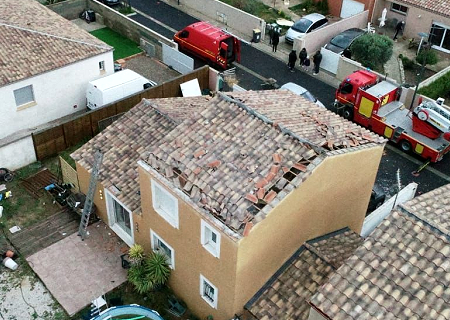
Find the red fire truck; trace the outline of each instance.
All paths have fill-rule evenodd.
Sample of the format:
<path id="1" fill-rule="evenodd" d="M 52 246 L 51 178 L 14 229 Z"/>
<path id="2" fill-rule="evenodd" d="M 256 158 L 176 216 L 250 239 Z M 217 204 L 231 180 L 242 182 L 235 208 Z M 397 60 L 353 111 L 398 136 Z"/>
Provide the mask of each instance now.
<path id="1" fill-rule="evenodd" d="M 413 152 L 432 162 L 440 161 L 446 153 L 450 151 L 450 111 L 441 105 L 442 101 L 436 102 L 432 101 L 422 102 L 411 111 L 400 101 L 401 88 L 389 81 L 382 81 L 372 72 L 364 70 L 359 70 L 348 76 L 340 85 L 336 91 L 334 104 L 337 109 L 345 118 L 353 121 L 398 144 L 404 152 Z"/>
<path id="2" fill-rule="evenodd" d="M 202 59 L 209 61 L 223 69 L 227 69 L 233 61 L 240 62 L 240 50 L 241 46 L 240 42 L 237 38 L 221 29 L 206 22 L 197 22 L 186 27 L 174 35 L 174 40 L 178 45 L 180 51 L 188 52 L 197 56 Z"/>

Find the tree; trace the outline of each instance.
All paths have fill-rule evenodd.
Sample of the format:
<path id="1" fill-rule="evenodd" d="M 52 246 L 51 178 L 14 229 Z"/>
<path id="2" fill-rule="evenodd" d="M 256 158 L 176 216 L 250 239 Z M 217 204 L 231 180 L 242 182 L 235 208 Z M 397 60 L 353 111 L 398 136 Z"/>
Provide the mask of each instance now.
<path id="1" fill-rule="evenodd" d="M 368 33 L 356 39 L 351 46 L 352 57 L 357 61 L 361 63 L 362 65 L 371 69 L 382 71 L 383 65 L 391 58 L 393 51 L 393 41 L 389 37 L 382 35 Z"/>

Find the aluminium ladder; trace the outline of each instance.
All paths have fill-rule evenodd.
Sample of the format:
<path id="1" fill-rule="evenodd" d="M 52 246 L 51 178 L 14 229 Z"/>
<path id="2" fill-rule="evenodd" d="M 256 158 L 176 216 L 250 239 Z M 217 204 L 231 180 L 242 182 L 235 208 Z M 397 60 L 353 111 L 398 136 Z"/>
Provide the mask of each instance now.
<path id="1" fill-rule="evenodd" d="M 94 155 L 94 161 L 90 179 L 88 191 L 82 213 L 78 234 L 84 242 L 84 240 L 87 234 L 87 228 L 89 221 L 90 215 L 92 211 L 94 194 L 97 186 L 97 182 L 100 168 L 103 158 L 103 153 L 99 150 L 97 150 Z"/>

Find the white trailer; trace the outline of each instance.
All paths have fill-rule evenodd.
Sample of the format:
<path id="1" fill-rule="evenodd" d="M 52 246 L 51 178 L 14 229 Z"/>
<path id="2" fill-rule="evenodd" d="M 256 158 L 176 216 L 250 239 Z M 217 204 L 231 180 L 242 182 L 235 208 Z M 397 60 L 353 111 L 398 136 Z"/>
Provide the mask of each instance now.
<path id="1" fill-rule="evenodd" d="M 143 77 L 132 70 L 126 69 L 105 77 L 89 82 L 86 92 L 87 106 L 90 109 L 96 109 L 124 98 L 139 92 L 156 85 L 156 83 Z"/>

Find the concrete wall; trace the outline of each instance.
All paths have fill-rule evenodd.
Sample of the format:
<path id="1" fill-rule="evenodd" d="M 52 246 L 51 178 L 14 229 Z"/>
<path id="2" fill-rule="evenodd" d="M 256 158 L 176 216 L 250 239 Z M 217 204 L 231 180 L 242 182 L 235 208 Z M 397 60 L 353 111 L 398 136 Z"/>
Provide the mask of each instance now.
<path id="1" fill-rule="evenodd" d="M 265 219 L 254 226 L 248 236 L 240 240 L 239 244 L 236 287 L 235 293 L 237 306 L 243 306 L 264 284 L 275 272 L 305 241 L 348 226 L 356 232 L 360 232 L 383 150 L 385 146 L 376 146 L 348 153 L 327 157 L 300 186 L 278 203 Z"/>
<path id="2" fill-rule="evenodd" d="M 172 47 L 177 47 L 176 43 L 169 39 L 133 20 L 113 9 L 103 4 L 92 0 L 88 0 L 88 7 L 102 16 L 103 22 L 106 26 L 115 31 L 132 40 L 137 43 L 140 43 L 141 38 L 143 38 L 155 47 L 155 57 L 160 60 L 162 60 L 162 43 Z"/>
<path id="3" fill-rule="evenodd" d="M 401 20 L 405 21 L 404 36 L 408 38 L 419 38 L 418 33 L 421 32 L 429 33 L 433 22 L 438 22 L 450 26 L 450 17 L 446 17 L 403 3 L 398 3 L 404 6 L 408 7 L 407 16 L 393 11 L 391 11 L 391 3 L 394 1 L 379 0 L 374 11 L 374 17 L 372 20 L 376 22 L 379 17 L 381 17 L 381 13 L 384 8 L 388 9 L 386 17 L 389 19 L 395 18 L 400 21 Z"/>
<path id="4" fill-rule="evenodd" d="M 36 161 L 36 157 L 34 149 L 33 141 L 31 135 L 29 135 L 17 140 L 11 142 L 0 147 L 0 166 L 5 167 L 11 170 L 15 170 L 27 165 Z"/>
<path id="5" fill-rule="evenodd" d="M 265 28 L 266 22 L 260 18 L 249 14 L 243 11 L 219 1 L 215 0 L 180 0 L 180 4 L 181 4 L 199 12 L 204 15 L 208 16 L 213 21 L 218 21 L 247 36 L 248 38 L 243 40 L 251 41 L 254 29 L 258 29 L 261 30 L 261 37 L 263 38 L 265 34 Z M 176 1 L 170 0 L 169 3 L 173 4 Z"/>
<path id="6" fill-rule="evenodd" d="M 368 17 L 368 10 L 361 13 L 339 21 L 333 23 L 317 30 L 313 32 L 307 34 L 300 39 L 298 38 L 294 39 L 294 43 L 293 47 L 298 53 L 304 46 L 311 57 L 314 53 L 331 40 L 334 36 L 347 29 L 356 27 L 363 29 L 367 27 Z"/>
<path id="7" fill-rule="evenodd" d="M 72 20 L 78 18 L 80 13 L 85 10 L 85 9 L 87 5 L 87 0 L 67 0 L 62 2 L 50 5 L 46 7 L 57 13 L 65 18 L 69 20 Z"/>
<path id="8" fill-rule="evenodd" d="M 0 105 L 0 112 L 3 116 L 0 119 L 0 139 L 21 130 L 31 129 L 37 126 L 65 116 L 85 108 L 86 102 L 86 96 L 85 92 L 88 82 L 113 73 L 114 71 L 112 51 L 99 55 L 57 69 L 7 85 L 0 88 L 0 97 L 2 97 L 2 102 Z M 35 102 L 25 106 L 17 107 L 13 91 L 32 84 Z M 105 61 L 105 71 L 99 71 L 99 61 Z"/>

